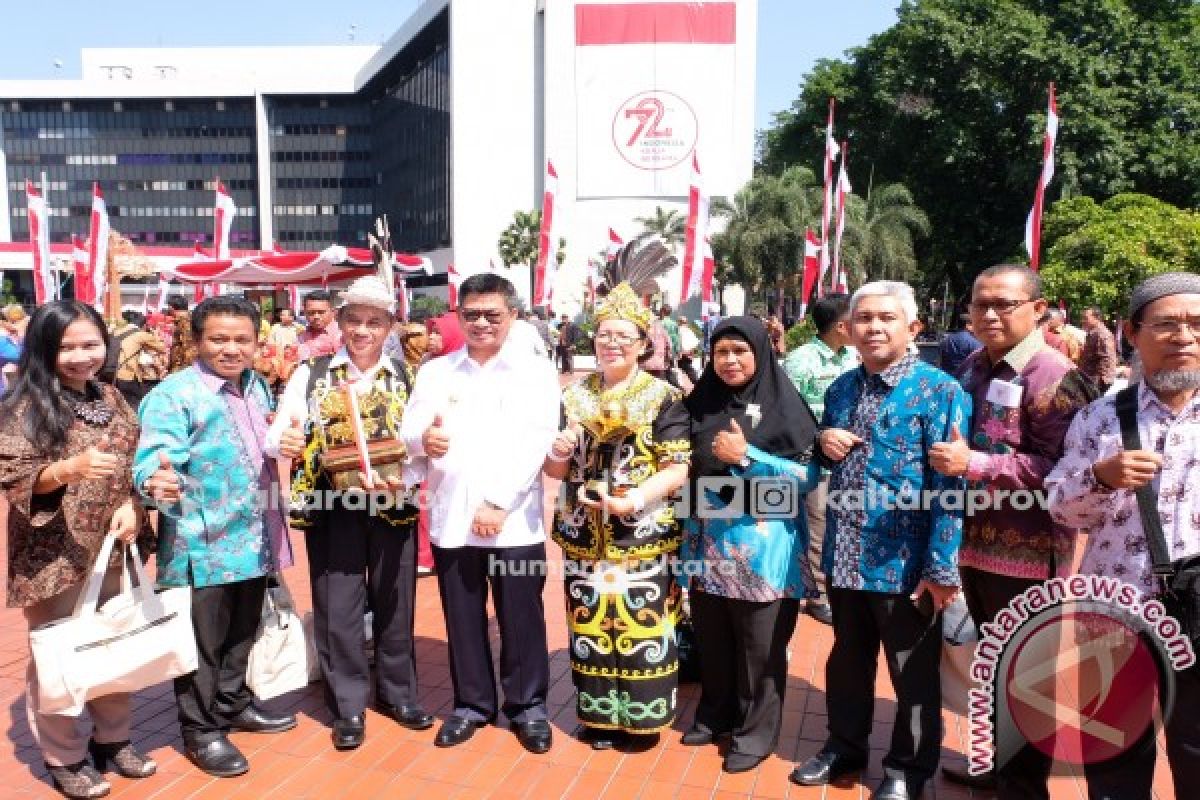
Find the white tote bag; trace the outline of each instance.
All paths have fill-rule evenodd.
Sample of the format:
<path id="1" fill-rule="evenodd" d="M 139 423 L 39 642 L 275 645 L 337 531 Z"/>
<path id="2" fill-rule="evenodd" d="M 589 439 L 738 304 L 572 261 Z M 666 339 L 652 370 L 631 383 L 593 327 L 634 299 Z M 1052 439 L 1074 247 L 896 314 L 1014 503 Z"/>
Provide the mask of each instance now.
<path id="1" fill-rule="evenodd" d="M 197 668 L 197 652 L 190 611 L 191 588 L 172 588 L 156 593 L 146 575 L 136 544 L 130 543 L 124 556 L 122 591 L 97 608 L 99 595 L 116 537 L 106 536 L 93 570 L 71 616 L 38 626 L 30 631 L 30 645 L 37 672 L 40 710 L 47 713 L 78 715 L 88 700 L 116 693 L 133 692 L 191 672 Z M 128 562 L 132 561 L 138 584 L 131 587 L 128 577 Z"/>
<path id="2" fill-rule="evenodd" d="M 281 575 L 278 575 L 279 587 L 266 590 L 262 618 L 257 636 L 250 652 L 246 678 L 247 685 L 258 698 L 264 700 L 305 688 L 308 684 L 316 662 L 315 647 L 310 646 L 303 622 L 296 612 L 291 595 Z"/>

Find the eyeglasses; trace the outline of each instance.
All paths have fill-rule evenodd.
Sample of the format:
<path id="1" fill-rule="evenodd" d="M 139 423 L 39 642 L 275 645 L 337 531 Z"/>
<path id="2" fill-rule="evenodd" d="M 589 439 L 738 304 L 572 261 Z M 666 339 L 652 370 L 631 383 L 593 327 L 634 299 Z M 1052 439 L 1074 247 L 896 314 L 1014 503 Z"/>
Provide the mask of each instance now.
<path id="1" fill-rule="evenodd" d="M 1192 317 L 1190 318 L 1157 319 L 1144 322 L 1141 326 L 1148 329 L 1156 336 L 1165 338 L 1187 331 L 1200 338 L 1200 317 Z"/>
<path id="2" fill-rule="evenodd" d="M 606 333 L 599 333 L 595 335 L 595 342 L 601 344 L 607 344 L 614 343 L 625 348 L 639 341 L 639 337 L 626 334 Z"/>
<path id="3" fill-rule="evenodd" d="M 497 310 L 460 308 L 459 313 L 465 322 L 472 323 L 484 318 L 490 325 L 498 325 L 506 318 L 507 312 Z"/>
<path id="4" fill-rule="evenodd" d="M 1018 308 L 1023 305 L 1031 302 L 1035 302 L 1038 298 L 1029 298 L 1020 300 L 1002 300 L 987 302 L 971 302 L 968 307 L 971 312 L 984 316 L 990 311 L 994 311 L 998 316 L 1006 316 L 1011 314 Z"/>

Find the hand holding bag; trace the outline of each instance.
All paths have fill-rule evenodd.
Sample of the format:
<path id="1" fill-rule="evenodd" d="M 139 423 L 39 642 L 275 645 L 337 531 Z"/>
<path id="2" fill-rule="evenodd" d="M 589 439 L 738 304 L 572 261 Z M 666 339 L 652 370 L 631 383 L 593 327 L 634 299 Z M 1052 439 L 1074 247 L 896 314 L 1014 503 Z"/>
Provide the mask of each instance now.
<path id="1" fill-rule="evenodd" d="M 88 700 L 112 694 L 133 692 L 189 673 L 197 669 L 197 651 L 190 612 L 191 588 L 173 588 L 156 593 L 148 579 L 135 543 L 127 544 L 123 559 L 122 591 L 97 608 L 98 598 L 116 538 L 110 534 L 104 541 L 91 574 L 71 616 L 36 627 L 30 631 L 30 645 L 37 672 L 40 710 L 49 713 L 78 715 Z M 129 583 L 128 570 L 131 559 L 138 586 Z"/>
<path id="2" fill-rule="evenodd" d="M 247 685 L 259 699 L 266 700 L 307 686 L 316 661 L 315 650 L 305 633 L 305 626 L 295 610 L 294 603 L 282 575 L 278 575 L 279 586 L 266 590 L 260 627 L 249 656 L 246 679 Z"/>

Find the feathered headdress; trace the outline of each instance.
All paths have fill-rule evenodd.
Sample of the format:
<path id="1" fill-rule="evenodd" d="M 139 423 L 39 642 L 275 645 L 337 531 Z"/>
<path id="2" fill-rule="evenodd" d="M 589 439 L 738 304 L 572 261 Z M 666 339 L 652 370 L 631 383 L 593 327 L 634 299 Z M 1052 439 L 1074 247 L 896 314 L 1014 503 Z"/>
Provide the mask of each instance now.
<path id="1" fill-rule="evenodd" d="M 633 323 L 642 331 L 648 331 L 653 318 L 652 312 L 642 303 L 641 296 L 659 291 L 656 277 L 664 274 L 677 264 L 677 260 L 659 240 L 649 240 L 644 236 L 635 239 L 623 247 L 605 267 L 602 274 L 602 283 L 597 292 L 605 297 L 595 312 L 597 322 L 612 319 L 622 319 Z"/>
<path id="2" fill-rule="evenodd" d="M 368 233 L 368 241 L 377 272 L 377 276 L 390 291 L 395 291 L 395 278 L 394 274 L 395 264 L 389 228 L 386 215 L 376 218 L 374 233 Z"/>

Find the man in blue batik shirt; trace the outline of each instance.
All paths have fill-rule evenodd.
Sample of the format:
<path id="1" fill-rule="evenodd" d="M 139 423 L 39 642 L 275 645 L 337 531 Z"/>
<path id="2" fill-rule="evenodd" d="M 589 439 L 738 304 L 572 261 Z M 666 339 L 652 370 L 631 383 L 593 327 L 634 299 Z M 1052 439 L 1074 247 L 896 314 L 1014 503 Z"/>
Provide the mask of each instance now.
<path id="1" fill-rule="evenodd" d="M 917 329 L 917 309 L 912 289 L 903 283 L 883 281 L 863 285 L 850 300 L 850 332 L 863 364 L 834 380 L 826 395 L 819 446 L 832 467 L 822 566 L 828 578 L 835 641 L 825 668 L 829 735 L 820 752 L 793 772 L 790 779 L 801 785 L 824 785 L 861 771 L 866 765 L 879 646 L 883 647 L 897 700 L 896 722 L 883 766 L 884 778 L 872 800 L 906 800 L 917 797 L 937 768 L 941 744 L 940 613 L 959 590 L 957 555 L 962 533 L 963 479 L 944 477 L 928 466 L 928 448 L 967 429 L 972 403 L 955 379 L 907 352 Z"/>

